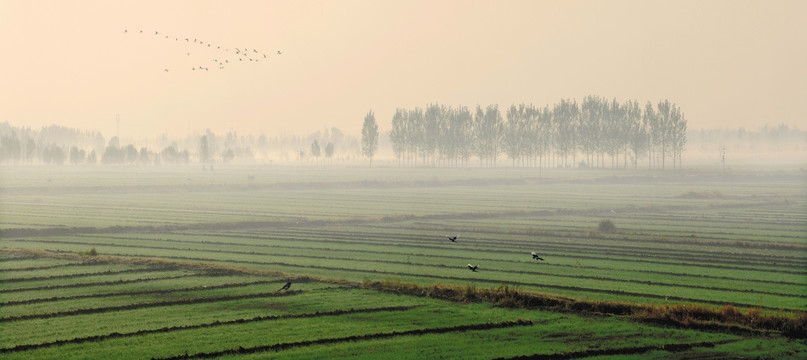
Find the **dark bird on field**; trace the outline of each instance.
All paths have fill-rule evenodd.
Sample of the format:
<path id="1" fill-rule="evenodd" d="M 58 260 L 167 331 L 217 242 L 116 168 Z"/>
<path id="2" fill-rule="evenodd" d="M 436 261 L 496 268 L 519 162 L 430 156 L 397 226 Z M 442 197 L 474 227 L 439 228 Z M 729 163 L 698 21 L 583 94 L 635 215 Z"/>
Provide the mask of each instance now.
<path id="1" fill-rule="evenodd" d="M 456 241 L 459 237 L 460 235 L 458 234 L 452 237 L 453 236 L 446 236 L 448 240 L 450 240 L 452 242 L 456 242 Z"/>
<path id="2" fill-rule="evenodd" d="M 282 290 L 288 291 L 291 285 L 291 282 L 287 282 L 285 285 L 275 292 L 278 292 Z"/>
<path id="3" fill-rule="evenodd" d="M 538 260 L 543 260 L 541 261 L 545 260 L 539 256 L 539 255 L 534 252 L 531 252 L 531 254 L 533 258 L 533 259 Z"/>
<path id="4" fill-rule="evenodd" d="M 472 266 L 470 263 L 466 265 L 468 266 L 468 267 L 471 271 L 476 272 L 479 267 L 479 264 L 475 265 L 477 266 Z"/>

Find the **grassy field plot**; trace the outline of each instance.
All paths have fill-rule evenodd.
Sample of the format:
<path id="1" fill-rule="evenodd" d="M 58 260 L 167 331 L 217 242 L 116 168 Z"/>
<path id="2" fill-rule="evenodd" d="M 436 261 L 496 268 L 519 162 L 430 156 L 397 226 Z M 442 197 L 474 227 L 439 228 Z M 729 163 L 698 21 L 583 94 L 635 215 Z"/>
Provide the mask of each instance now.
<path id="1" fill-rule="evenodd" d="M 122 285 L 97 293 L 98 287 L 86 287 L 68 299 L 50 297 L 46 290 L 30 290 L 27 302 L 4 304 L 0 316 L 0 353 L 6 359 L 55 358 L 173 358 L 188 355 L 244 358 L 274 356 L 289 358 L 380 357 L 412 358 L 435 357 L 482 358 L 574 354 L 642 354 L 664 348 L 672 349 L 658 354 L 695 354 L 731 344 L 733 348 L 721 348 L 719 355 L 736 355 L 759 341 L 778 341 L 782 346 L 774 352 L 783 358 L 796 357 L 805 351 L 805 342 L 771 335 L 745 336 L 730 333 L 708 332 L 649 324 L 613 317 L 497 307 L 485 302 L 455 302 L 362 289 L 360 285 L 341 284 L 255 273 L 240 273 L 241 269 L 182 262 L 170 266 L 174 271 L 180 268 L 193 273 L 192 277 L 165 280 L 158 283 Z M 117 268 L 120 264 L 88 258 L 94 266 Z M 154 272 L 167 271 L 169 261 L 150 266 Z M 289 291 L 276 291 L 289 278 L 293 284 Z M 401 349 L 386 355 L 376 352 L 384 348 Z M 41 258 L 43 264 L 53 263 L 50 259 Z M 490 346 L 505 342 L 507 347 Z"/>
<path id="2" fill-rule="evenodd" d="M 75 358 L 170 358 L 195 354 L 201 357 L 263 357 L 270 353 L 292 358 L 337 357 L 383 357 L 376 349 L 394 346 L 401 357 L 504 358 L 531 355 L 682 357 L 763 354 L 757 347 L 776 343 L 775 358 L 803 357 L 805 342 L 793 329 L 803 329 L 807 308 L 807 176 L 803 171 L 723 173 L 703 171 L 647 172 L 592 170 L 468 169 L 447 172 L 440 169 L 247 167 L 219 166 L 215 174 L 195 168 L 18 168 L 0 184 L 0 350 L 5 358 L 51 358 L 63 353 Z M 523 295 L 518 302 L 474 295 L 505 288 Z M 464 296 L 440 296 L 445 289 L 465 289 Z M 291 291 L 276 291 L 289 279 L 295 279 Z"/>

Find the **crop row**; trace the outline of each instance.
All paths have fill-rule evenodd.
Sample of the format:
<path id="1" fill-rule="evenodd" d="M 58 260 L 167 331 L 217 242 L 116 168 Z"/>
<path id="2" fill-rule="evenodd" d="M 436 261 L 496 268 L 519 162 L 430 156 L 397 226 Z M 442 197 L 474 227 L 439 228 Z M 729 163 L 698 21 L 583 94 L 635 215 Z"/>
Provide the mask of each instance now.
<path id="1" fill-rule="evenodd" d="M 585 358 L 591 357 L 621 355 L 636 355 L 655 350 L 662 350 L 668 352 L 678 352 L 700 347 L 705 347 L 710 348 L 719 345 L 738 341 L 736 340 L 720 340 L 722 341 L 687 343 L 678 343 L 647 346 L 637 346 L 587 350 L 549 354 L 536 354 L 503 358 L 495 358 L 495 360 L 555 360 Z"/>
<path id="2" fill-rule="evenodd" d="M 61 264 L 38 266 L 33 266 L 21 268 L 6 269 L 2 269 L 2 271 L 7 273 L 10 272 L 24 271 L 26 272 L 28 271 L 47 270 L 66 267 L 83 266 L 88 266 L 97 265 L 92 263 L 64 263 L 66 264 Z"/>
<path id="3" fill-rule="evenodd" d="M 4 283 L 27 282 L 31 281 L 50 280 L 74 278 L 108 275 L 113 275 L 143 272 L 153 272 L 153 269 L 141 268 L 139 269 L 110 270 L 98 272 L 70 274 L 46 276 L 18 278 L 4 278 L 0 282 Z"/>
<path id="4" fill-rule="evenodd" d="M 117 285 L 122 284 L 126 284 L 159 280 L 176 279 L 195 276 L 194 274 L 186 274 L 182 275 L 177 275 L 157 278 L 153 277 L 132 279 L 126 280 L 127 279 L 122 279 L 110 281 L 94 282 L 78 283 L 70 284 L 50 285 L 33 287 L 6 289 L 0 289 L 0 293 L 4 293 L 28 291 L 35 291 L 68 288 L 90 287 L 95 286 Z"/>
<path id="5" fill-rule="evenodd" d="M 69 296 L 61 296 L 46 298 L 38 298 L 15 301 L 9 301 L 0 303 L 0 307 L 4 306 L 28 304 L 66 300 L 110 297 L 132 295 L 141 295 L 158 294 L 187 291 L 200 290 L 209 290 L 257 285 L 261 285 L 284 282 L 287 280 L 259 280 L 261 281 L 246 282 L 228 283 L 216 285 L 187 287 L 183 288 L 161 289 L 130 291 L 96 294 L 88 294 Z"/>
<path id="6" fill-rule="evenodd" d="M 0 257 L 0 262 L 5 262 L 18 261 L 35 259 L 37 257 L 33 256 L 2 256 L 4 257 Z"/>
<path id="7" fill-rule="evenodd" d="M 0 348 L 0 353 L 7 353 L 61 345 L 72 343 L 96 342 L 116 338 L 131 337 L 149 334 L 164 333 L 175 331 L 214 327 L 235 324 L 286 319 L 291 319 L 314 318 L 324 316 L 334 316 L 350 314 L 382 312 L 403 311 L 410 310 L 417 306 L 389 306 L 385 307 L 351 309 L 341 309 L 339 310 L 297 314 L 276 315 L 260 316 L 248 318 L 178 326 L 173 326 L 122 333 L 117 332 L 101 335 L 88 336 L 54 341 L 36 344 L 27 344 L 6 348 Z"/>
<path id="8" fill-rule="evenodd" d="M 272 351 L 279 351 L 297 347 L 330 344 L 345 342 L 361 341 L 381 339 L 403 336 L 408 336 L 430 334 L 439 334 L 455 332 L 462 332 L 474 330 L 484 330 L 513 327 L 518 326 L 531 326 L 535 323 L 529 320 L 516 320 L 491 323 L 470 324 L 445 327 L 418 329 L 411 330 L 348 336 L 344 337 L 324 338 L 313 340 L 265 345 L 246 348 L 242 347 L 217 351 L 180 355 L 155 359 L 168 360 L 173 360 L 199 358 L 213 358 L 228 355 L 238 355 L 251 354 Z"/>
<path id="9" fill-rule="evenodd" d="M 224 301 L 263 297 L 271 297 L 295 295 L 303 292 L 295 289 L 290 291 L 281 293 L 273 292 L 254 293 L 230 296 L 225 296 L 205 298 L 186 299 L 170 301 L 162 301 L 143 303 L 134 303 L 125 305 L 79 309 L 67 311 L 38 314 L 11 316 L 0 318 L 0 323 L 5 323 L 15 321 L 34 319 L 43 319 L 57 317 L 90 314 L 114 311 L 120 311 L 165 306 L 170 306 L 203 303 L 208 303 Z"/>

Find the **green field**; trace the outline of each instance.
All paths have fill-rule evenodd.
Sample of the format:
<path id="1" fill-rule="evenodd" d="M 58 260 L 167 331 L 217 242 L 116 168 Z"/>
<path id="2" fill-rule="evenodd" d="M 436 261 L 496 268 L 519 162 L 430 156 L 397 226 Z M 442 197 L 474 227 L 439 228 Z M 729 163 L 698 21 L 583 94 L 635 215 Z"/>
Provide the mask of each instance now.
<path id="1" fill-rule="evenodd" d="M 0 271 L 0 350 L 3 358 L 169 358 L 186 354 L 207 357 L 366 358 L 507 358 L 531 355 L 586 357 L 738 357 L 799 358 L 807 355 L 804 337 L 761 326 L 686 326 L 589 311 L 565 311 L 537 306 L 505 306 L 481 300 L 457 301 L 395 293 L 366 286 L 375 282 L 405 282 L 424 289 L 437 283 L 469 289 L 502 288 L 593 303 L 630 304 L 663 308 L 683 304 L 717 309 L 729 305 L 740 310 L 794 317 L 807 310 L 807 175 L 802 171 L 750 171 L 730 173 L 700 171 L 648 172 L 592 170 L 261 167 L 218 167 L 215 174 L 196 167 L 180 168 L 8 167 L 0 179 Z M 287 279 L 293 279 L 292 292 L 275 292 Z M 613 232 L 598 228 L 601 220 L 609 220 L 617 227 Z M 470 272 L 467 263 L 480 264 L 479 272 Z M 538 252 L 545 261 L 532 260 L 530 251 Z M 78 256 L 94 248 L 98 256 Z M 460 234 L 455 244 L 444 236 Z"/>

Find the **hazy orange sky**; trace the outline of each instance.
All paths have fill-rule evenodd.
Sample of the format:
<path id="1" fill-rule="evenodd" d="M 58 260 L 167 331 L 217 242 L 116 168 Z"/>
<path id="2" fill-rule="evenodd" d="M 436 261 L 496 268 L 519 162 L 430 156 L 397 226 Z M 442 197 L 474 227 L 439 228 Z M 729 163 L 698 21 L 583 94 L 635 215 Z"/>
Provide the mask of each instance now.
<path id="1" fill-rule="evenodd" d="M 807 1 L 306 1 L 33 1 L 0 0 L 0 99 L 0 122 L 35 128 L 55 124 L 116 134 L 115 115 L 120 114 L 120 135 L 153 138 L 163 133 L 179 136 L 203 131 L 278 134 L 302 134 L 333 126 L 358 137 L 365 113 L 373 109 L 382 131 L 388 130 L 395 107 L 411 108 L 432 102 L 473 107 L 496 103 L 503 107 L 524 102 L 541 106 L 554 104 L 561 98 L 581 99 L 588 94 L 641 102 L 669 99 L 681 107 L 692 128 L 745 127 L 749 129 L 782 123 L 804 129 L 807 124 Z M 236 53 L 234 48 L 247 49 L 256 62 Z M 232 61 L 221 70 L 212 59 Z"/>

